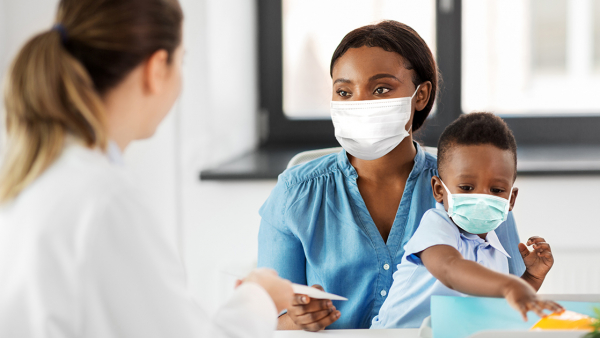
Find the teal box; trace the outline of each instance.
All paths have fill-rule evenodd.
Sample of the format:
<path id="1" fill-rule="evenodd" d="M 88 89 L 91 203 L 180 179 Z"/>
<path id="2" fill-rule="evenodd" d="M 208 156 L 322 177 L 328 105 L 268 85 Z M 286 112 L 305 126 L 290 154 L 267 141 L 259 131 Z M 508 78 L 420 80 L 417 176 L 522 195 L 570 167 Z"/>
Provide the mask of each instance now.
<path id="1" fill-rule="evenodd" d="M 511 307 L 504 298 L 464 297 L 433 296 L 431 300 L 431 321 L 434 338 L 463 338 L 484 330 L 529 330 L 540 318 L 532 312 L 528 312 L 528 322 L 524 321 L 519 313 Z M 600 303 L 588 302 L 558 301 L 565 309 L 594 317 L 594 307 L 600 308 Z"/>

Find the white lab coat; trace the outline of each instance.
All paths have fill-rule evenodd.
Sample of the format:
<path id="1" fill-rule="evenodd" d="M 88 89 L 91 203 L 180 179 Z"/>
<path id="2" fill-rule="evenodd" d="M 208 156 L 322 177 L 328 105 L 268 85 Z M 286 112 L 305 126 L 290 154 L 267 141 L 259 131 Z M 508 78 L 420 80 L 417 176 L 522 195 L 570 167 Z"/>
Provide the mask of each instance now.
<path id="1" fill-rule="evenodd" d="M 57 161 L 13 201 L 0 206 L 0 337 L 68 338 L 73 337 L 99 338 L 118 337 L 163 337 L 176 338 L 199 337 L 271 337 L 277 322 L 276 307 L 264 289 L 256 284 L 245 283 L 236 290 L 233 297 L 211 319 L 187 294 L 184 269 L 179 256 L 173 229 L 157 223 L 139 192 L 135 189 L 122 166 L 116 165 L 120 154 L 112 147 L 112 157 L 70 141 Z"/>

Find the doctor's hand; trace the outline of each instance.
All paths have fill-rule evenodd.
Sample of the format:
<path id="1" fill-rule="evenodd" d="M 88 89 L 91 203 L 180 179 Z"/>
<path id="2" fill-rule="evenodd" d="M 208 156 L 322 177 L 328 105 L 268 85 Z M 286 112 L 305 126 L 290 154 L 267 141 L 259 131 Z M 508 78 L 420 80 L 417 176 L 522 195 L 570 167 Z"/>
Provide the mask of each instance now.
<path id="1" fill-rule="evenodd" d="M 534 235 L 533 237 L 529 238 L 526 244 L 519 243 L 518 247 L 526 267 L 526 271 L 522 277 L 524 279 L 528 282 L 538 291 L 547 274 L 553 265 L 554 261 L 553 255 L 549 244 L 544 240 L 546 239 Z M 531 246 L 533 250 L 531 252 L 527 246 Z"/>
<path id="2" fill-rule="evenodd" d="M 508 303 L 522 315 L 524 321 L 527 321 L 527 312 L 532 311 L 540 317 L 545 317 L 548 315 L 542 311 L 547 310 L 556 313 L 564 312 L 564 308 L 560 305 L 552 301 L 548 301 L 539 299 L 533 287 L 524 281 L 518 278 L 513 278 L 504 288 L 503 294 Z"/>
<path id="3" fill-rule="evenodd" d="M 291 307 L 294 296 L 294 293 L 290 281 L 278 277 L 277 272 L 274 270 L 264 268 L 260 268 L 252 271 L 243 281 L 236 283 L 236 287 L 245 282 L 252 282 L 259 285 L 265 289 L 272 299 L 279 313 L 284 310 Z"/>
<path id="4" fill-rule="evenodd" d="M 331 301 L 332 300 L 317 299 L 311 298 L 305 295 L 300 294 L 296 294 L 293 299 L 292 306 L 288 308 L 287 316 L 301 329 L 308 331 L 319 331 L 330 325 L 341 317 L 340 311 L 336 310 Z M 311 286 L 322 291 L 325 291 L 319 284 Z"/>

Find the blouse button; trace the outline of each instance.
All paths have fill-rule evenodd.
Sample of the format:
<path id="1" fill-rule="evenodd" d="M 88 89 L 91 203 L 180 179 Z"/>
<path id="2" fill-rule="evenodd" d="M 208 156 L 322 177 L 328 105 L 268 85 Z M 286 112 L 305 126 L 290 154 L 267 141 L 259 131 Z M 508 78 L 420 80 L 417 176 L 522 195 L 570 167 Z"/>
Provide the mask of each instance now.
<path id="1" fill-rule="evenodd" d="M 387 294 L 388 293 L 384 290 L 383 290 L 380 292 L 381 296 L 385 297 Z"/>
<path id="2" fill-rule="evenodd" d="M 384 270 L 389 270 L 390 267 L 389 264 L 387 264 L 387 263 L 383 265 Z"/>

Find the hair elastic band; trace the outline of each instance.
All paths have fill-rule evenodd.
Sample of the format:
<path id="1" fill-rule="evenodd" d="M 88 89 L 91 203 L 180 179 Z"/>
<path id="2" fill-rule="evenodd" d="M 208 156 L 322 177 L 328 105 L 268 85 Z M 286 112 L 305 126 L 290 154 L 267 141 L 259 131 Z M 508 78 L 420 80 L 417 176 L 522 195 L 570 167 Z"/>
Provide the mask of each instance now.
<path id="1" fill-rule="evenodd" d="M 62 24 L 58 23 L 53 26 L 52 30 L 59 32 L 61 39 L 62 44 L 65 44 L 68 40 L 68 36 L 67 32 L 65 28 Z"/>

